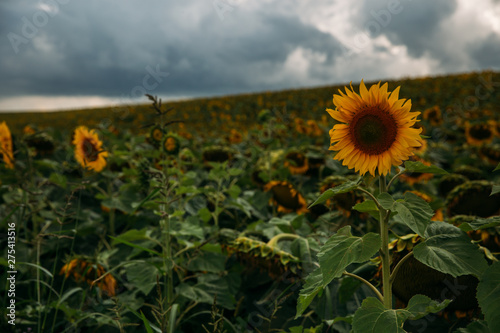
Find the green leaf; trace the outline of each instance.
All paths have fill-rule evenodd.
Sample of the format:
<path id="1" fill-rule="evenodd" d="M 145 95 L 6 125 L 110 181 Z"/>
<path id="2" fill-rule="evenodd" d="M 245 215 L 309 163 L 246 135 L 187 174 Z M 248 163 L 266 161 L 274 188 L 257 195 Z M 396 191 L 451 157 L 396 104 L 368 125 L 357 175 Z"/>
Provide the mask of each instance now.
<path id="1" fill-rule="evenodd" d="M 109 235 L 107 236 L 114 240 L 113 244 L 120 243 L 122 243 L 131 247 L 139 249 L 143 251 L 145 251 L 158 256 L 163 257 L 163 255 L 162 254 L 158 252 L 144 247 L 127 241 L 122 239 L 119 237 L 114 237 Z"/>
<path id="2" fill-rule="evenodd" d="M 408 311 L 413 315 L 409 318 L 412 320 L 416 320 L 421 318 L 431 313 L 436 313 L 444 309 L 452 300 L 447 299 L 440 303 L 432 299 L 427 296 L 417 294 L 411 298 L 406 309 Z"/>
<path id="3" fill-rule="evenodd" d="M 488 333 L 492 332 L 488 327 L 487 323 L 483 320 L 479 320 L 471 323 L 465 328 L 461 328 L 453 332 L 456 333 Z"/>
<path id="4" fill-rule="evenodd" d="M 424 235 L 425 241 L 417 245 L 413 250 L 415 258 L 426 265 L 439 271 L 451 275 L 455 277 L 463 275 L 471 274 L 479 277 L 488 265 L 483 255 L 479 250 L 478 246 L 471 243 L 470 238 L 462 231 L 458 228 L 450 224 L 443 222 L 434 222 L 429 225 Z"/>
<path id="5" fill-rule="evenodd" d="M 500 185 L 493 185 L 492 187 L 492 191 L 490 195 L 490 196 L 492 195 L 496 195 L 494 194 L 500 193 Z"/>
<path id="6" fill-rule="evenodd" d="M 357 179 L 359 180 L 353 181 L 349 181 L 342 184 L 334 187 L 327 190 L 318 197 L 308 208 L 310 208 L 318 204 L 320 204 L 324 202 L 334 196 L 338 194 L 345 193 L 353 190 L 357 188 L 361 180 L 361 178 Z"/>
<path id="7" fill-rule="evenodd" d="M 369 199 L 357 204 L 352 208 L 360 212 L 378 212 L 378 208 L 376 204 L 373 200 L 369 200 Z"/>
<path id="8" fill-rule="evenodd" d="M 198 211 L 198 216 L 202 221 L 206 223 L 210 221 L 212 217 L 212 215 L 209 209 L 205 207 Z"/>
<path id="9" fill-rule="evenodd" d="M 395 202 L 391 195 L 386 192 L 383 192 L 378 195 L 377 199 L 382 207 L 387 210 L 391 210 L 392 209 Z"/>
<path id="10" fill-rule="evenodd" d="M 188 267 L 189 271 L 202 271 L 216 273 L 224 271 L 225 267 L 225 262 L 228 256 L 211 252 L 210 253 L 206 252 L 202 252 L 200 255 L 196 256 L 193 260 L 189 262 Z"/>
<path id="11" fill-rule="evenodd" d="M 234 184 L 227 190 L 228 194 L 234 199 L 238 198 L 242 191 L 240 187 L 238 185 Z"/>
<path id="12" fill-rule="evenodd" d="M 448 174 L 448 172 L 438 167 L 434 166 L 428 166 L 420 162 L 405 161 L 405 171 L 408 172 L 428 173 L 437 174 L 442 174 L 440 175 Z"/>
<path id="13" fill-rule="evenodd" d="M 492 332 L 500 332 L 500 315 L 499 317 L 500 309 L 500 262 L 495 262 L 484 271 L 477 288 L 477 299 L 483 313 L 488 326 Z"/>
<path id="14" fill-rule="evenodd" d="M 386 309 L 382 303 L 377 298 L 369 297 L 362 301 L 362 306 L 355 312 L 353 320 L 353 331 L 357 333 L 404 333 L 403 325 L 405 320 L 409 318 L 412 314 L 408 311 L 404 309 L 392 310 L 394 309 Z"/>
<path id="15" fill-rule="evenodd" d="M 323 278 L 320 267 L 318 267 L 306 277 L 304 285 L 299 294 L 297 305 L 297 312 L 295 318 L 296 319 L 301 316 L 303 312 L 304 312 L 318 293 L 323 290 L 322 282 Z"/>
<path id="16" fill-rule="evenodd" d="M 358 237 L 352 236 L 350 225 L 342 228 L 325 243 L 318 254 L 320 266 L 323 277 L 323 286 L 327 285 L 335 278 L 340 277 L 348 266 L 353 263 L 361 263 L 369 260 L 380 248 L 380 235 L 373 233 L 366 234 L 362 237 Z"/>
<path id="17" fill-rule="evenodd" d="M 134 285 L 137 289 L 141 291 L 147 296 L 154 287 L 155 288 L 157 275 L 161 274 L 156 267 L 148 263 L 137 263 L 132 265 L 127 265 L 125 269 L 127 276 L 129 282 Z"/>
<path id="18" fill-rule="evenodd" d="M 396 221 L 400 222 L 406 225 L 414 232 L 422 236 L 423 236 L 428 225 L 434 213 L 434 212 L 426 201 L 411 192 L 407 192 L 405 195 L 404 201 L 399 201 L 395 202 L 394 207 L 395 211 L 399 214 L 396 217 Z"/>
<path id="19" fill-rule="evenodd" d="M 493 172 L 500 170 L 500 162 L 495 169 L 494 168 Z"/>
<path id="20" fill-rule="evenodd" d="M 493 227 L 500 225 L 500 216 L 492 216 L 494 217 L 486 218 L 475 218 L 474 221 L 461 223 L 458 227 L 462 230 L 466 232 L 474 230 L 480 230 Z"/>

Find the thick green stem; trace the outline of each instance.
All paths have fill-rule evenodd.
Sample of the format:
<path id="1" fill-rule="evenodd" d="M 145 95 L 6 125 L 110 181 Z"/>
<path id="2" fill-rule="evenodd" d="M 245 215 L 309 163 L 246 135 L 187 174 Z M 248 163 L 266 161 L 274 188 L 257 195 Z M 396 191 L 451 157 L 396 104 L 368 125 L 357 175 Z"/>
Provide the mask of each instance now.
<path id="1" fill-rule="evenodd" d="M 290 239 L 290 240 L 299 238 L 301 237 L 295 234 L 285 233 L 281 233 L 283 234 L 279 234 L 270 239 L 268 243 L 266 245 L 270 247 L 275 247 L 278 242 L 279 241 L 283 239 Z"/>
<path id="2" fill-rule="evenodd" d="M 389 244 L 388 225 L 388 217 L 389 211 L 380 208 L 380 230 L 381 242 L 380 255 L 382 259 L 382 280 L 383 290 L 384 306 L 388 309 L 392 309 L 392 294 L 390 276 L 390 257 L 388 245 Z M 379 185 L 380 193 L 384 193 L 387 189 L 385 176 L 380 176 Z"/>

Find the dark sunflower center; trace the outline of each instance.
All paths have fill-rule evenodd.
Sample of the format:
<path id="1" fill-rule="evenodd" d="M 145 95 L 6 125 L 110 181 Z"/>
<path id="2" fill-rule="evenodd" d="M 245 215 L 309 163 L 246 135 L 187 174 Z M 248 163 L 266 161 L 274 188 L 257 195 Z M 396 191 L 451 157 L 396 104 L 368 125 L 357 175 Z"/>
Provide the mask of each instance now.
<path id="1" fill-rule="evenodd" d="M 394 118 L 390 113 L 378 106 L 367 106 L 355 115 L 349 127 L 351 137 L 356 148 L 369 155 L 378 155 L 388 150 L 392 145 L 396 139 L 397 133 L 397 124 Z"/>
<path id="2" fill-rule="evenodd" d="M 492 133 L 487 125 L 477 125 L 470 128 L 470 134 L 473 138 L 481 140 L 485 139 L 489 139 L 491 137 Z"/>
<path id="3" fill-rule="evenodd" d="M 99 152 L 98 148 L 95 146 L 93 142 L 87 139 L 84 139 L 83 144 L 83 152 L 85 156 L 86 160 L 92 162 L 97 160 Z"/>

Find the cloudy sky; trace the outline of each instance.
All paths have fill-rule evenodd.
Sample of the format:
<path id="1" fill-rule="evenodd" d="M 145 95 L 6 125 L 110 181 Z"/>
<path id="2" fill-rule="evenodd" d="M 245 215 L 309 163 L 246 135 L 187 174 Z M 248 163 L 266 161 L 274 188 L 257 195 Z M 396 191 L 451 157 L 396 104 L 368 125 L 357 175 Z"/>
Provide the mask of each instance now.
<path id="1" fill-rule="evenodd" d="M 47 110 L 141 102 L 146 102 L 143 93 L 150 93 L 169 99 L 221 95 L 333 84 L 353 81 L 422 76 L 500 68 L 500 0 L 452 0 L 446 1 L 424 0 L 364 0 L 356 1 L 334 0 L 260 0 L 150 0 L 146 1 L 48 0 L 33 1 L 15 0 L 1 0 L 0 5 L 0 112 L 10 110 Z"/>

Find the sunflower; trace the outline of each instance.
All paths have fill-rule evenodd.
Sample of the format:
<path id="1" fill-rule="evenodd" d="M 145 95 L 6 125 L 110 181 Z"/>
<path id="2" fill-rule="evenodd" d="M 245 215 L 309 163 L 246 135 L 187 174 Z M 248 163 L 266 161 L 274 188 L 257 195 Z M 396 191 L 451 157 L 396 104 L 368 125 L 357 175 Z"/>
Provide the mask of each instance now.
<path id="1" fill-rule="evenodd" d="M 448 195 L 446 200 L 447 212 L 448 217 L 452 217 L 456 215 L 471 215 L 486 218 L 500 213 L 500 194 L 490 195 L 492 191 L 492 183 L 485 181 L 468 181 L 454 188 Z"/>
<path id="2" fill-rule="evenodd" d="M 431 126 L 436 127 L 440 126 L 443 122 L 441 110 L 438 106 L 434 106 L 425 110 L 423 113 L 423 119 L 429 122 Z"/>
<path id="3" fill-rule="evenodd" d="M 288 168 L 292 174 L 302 174 L 306 173 L 309 168 L 308 160 L 306 156 L 302 153 L 297 151 L 290 151 L 285 157 L 284 166 Z"/>
<path id="4" fill-rule="evenodd" d="M 110 297 L 116 295 L 116 288 L 117 282 L 111 273 L 106 274 L 106 271 L 102 265 L 95 263 L 83 258 L 74 258 L 63 266 L 59 274 L 62 275 L 64 274 L 66 279 L 72 274 L 75 281 L 80 282 L 84 281 L 91 286 L 94 286 L 94 281 L 104 275 L 106 275 L 96 283 L 99 289 L 106 292 Z"/>
<path id="5" fill-rule="evenodd" d="M 231 144 L 236 144 L 241 143 L 243 138 L 241 132 L 240 132 L 233 128 L 234 129 L 231 129 L 228 140 Z"/>
<path id="6" fill-rule="evenodd" d="M 176 136 L 172 134 L 166 134 L 164 138 L 162 143 L 163 151 L 170 155 L 174 155 L 178 153 L 180 145 L 179 138 Z"/>
<path id="7" fill-rule="evenodd" d="M 480 156 L 483 160 L 491 165 L 495 166 L 499 164 L 500 162 L 500 145 L 496 144 L 491 144 L 493 145 L 484 145 L 479 148 L 479 154 Z"/>
<path id="8" fill-rule="evenodd" d="M 4 162 L 7 168 L 13 169 L 14 167 L 13 146 L 11 133 L 5 121 L 0 123 L 0 157 L 3 157 Z"/>
<path id="9" fill-rule="evenodd" d="M 438 192 L 441 196 L 445 197 L 456 187 L 470 180 L 466 176 L 459 174 L 451 173 L 446 175 L 445 175 L 440 178 L 438 186 Z"/>
<path id="10" fill-rule="evenodd" d="M 97 134 L 94 130 L 90 130 L 84 126 L 79 126 L 74 133 L 74 138 L 72 142 L 75 146 L 75 159 L 85 168 L 99 172 L 106 166 L 106 162 L 105 157 L 108 157 L 108 152 L 102 150 L 102 143 L 99 139 Z"/>
<path id="11" fill-rule="evenodd" d="M 267 191 L 271 191 L 273 196 L 271 200 L 272 204 L 278 205 L 278 212 L 285 213 L 289 213 L 295 211 L 298 215 L 308 212 L 307 204 L 303 196 L 295 189 L 294 189 L 293 185 L 286 181 L 271 181 L 265 185 L 264 190 Z"/>
<path id="12" fill-rule="evenodd" d="M 485 143 L 491 143 L 494 138 L 495 129 L 492 123 L 481 123 L 471 124 L 468 120 L 465 124 L 465 132 L 467 143 L 471 145 L 481 145 Z"/>
<path id="13" fill-rule="evenodd" d="M 411 128 L 416 123 L 419 112 L 410 112 L 411 106 L 411 100 L 399 99 L 399 86 L 391 93 L 387 92 L 388 86 L 387 82 L 383 85 L 378 84 L 374 85 L 368 91 L 363 81 L 360 82 L 360 94 L 355 93 L 351 84 L 351 91 L 346 87 L 346 94 L 339 90 L 340 95 L 334 95 L 332 100 L 337 110 L 327 109 L 328 113 L 336 120 L 343 123 L 334 125 L 330 131 L 331 143 L 330 150 L 339 151 L 333 159 L 343 160 L 343 164 L 363 175 L 367 172 L 375 176 L 375 169 L 381 175 L 387 175 L 392 166 L 397 166 L 413 155 L 412 151 L 423 144 L 419 135 L 422 129 Z"/>
<path id="14" fill-rule="evenodd" d="M 150 141 L 157 147 L 160 145 L 163 139 L 164 135 L 164 133 L 162 129 L 159 125 L 155 125 L 157 126 L 152 127 L 150 131 Z"/>
<path id="15" fill-rule="evenodd" d="M 307 134 L 312 137 L 318 137 L 322 135 L 323 133 L 323 132 L 316 121 L 311 119 L 307 120 Z"/>

